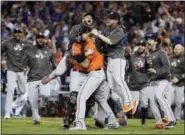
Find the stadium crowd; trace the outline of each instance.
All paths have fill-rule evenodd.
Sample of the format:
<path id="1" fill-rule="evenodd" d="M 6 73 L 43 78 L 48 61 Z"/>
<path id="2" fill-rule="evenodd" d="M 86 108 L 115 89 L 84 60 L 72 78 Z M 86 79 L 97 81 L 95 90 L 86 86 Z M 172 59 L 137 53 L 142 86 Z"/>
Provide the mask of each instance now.
<path id="1" fill-rule="evenodd" d="M 35 2 L 37 1 L 8 2 L 2 1 L 1 37 L 2 39 L 6 38 L 11 35 L 13 31 L 16 27 L 20 27 L 24 30 L 25 36 L 28 40 L 34 41 L 36 34 L 43 30 L 48 39 L 49 45 L 55 50 L 56 47 L 58 51 L 64 51 L 66 47 L 69 43 L 68 34 L 72 26 L 79 23 L 84 12 L 92 12 L 96 17 L 96 26 L 99 31 L 104 30 L 104 22 L 106 18 L 106 14 L 111 11 L 118 11 L 122 18 L 122 22 L 127 30 L 128 34 L 127 39 L 123 43 L 123 45 L 130 44 L 132 47 L 136 43 L 142 38 L 146 35 L 152 33 L 157 33 L 162 35 L 164 40 L 168 46 L 172 46 L 172 47 L 176 44 L 180 44 L 184 45 L 185 41 L 184 40 L 184 8 L 182 2 L 178 1 L 174 2 L 141 2 L 137 1 L 131 2 L 116 2 L 112 1 L 108 2 L 103 1 L 101 2 L 85 2 L 87 1 L 79 2 L 81 1 L 75 2 L 69 1 L 63 2 L 49 1 Z"/>

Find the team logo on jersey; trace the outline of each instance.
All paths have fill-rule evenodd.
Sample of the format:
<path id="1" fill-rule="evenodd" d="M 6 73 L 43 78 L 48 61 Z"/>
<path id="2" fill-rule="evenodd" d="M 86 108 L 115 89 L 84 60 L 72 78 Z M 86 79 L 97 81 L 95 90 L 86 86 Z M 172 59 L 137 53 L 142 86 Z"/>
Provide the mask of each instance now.
<path id="1" fill-rule="evenodd" d="M 43 59 L 44 57 L 44 55 L 40 52 L 39 52 L 34 56 L 38 59 Z"/>
<path id="2" fill-rule="evenodd" d="M 173 61 L 171 64 L 171 66 L 176 67 L 177 65 L 176 61 Z"/>
<path id="3" fill-rule="evenodd" d="M 21 51 L 23 49 L 21 45 L 20 44 L 16 44 L 16 46 L 14 46 L 14 50 L 17 51 Z"/>
<path id="4" fill-rule="evenodd" d="M 145 67 L 144 66 L 144 64 L 140 59 L 133 64 L 139 68 Z"/>

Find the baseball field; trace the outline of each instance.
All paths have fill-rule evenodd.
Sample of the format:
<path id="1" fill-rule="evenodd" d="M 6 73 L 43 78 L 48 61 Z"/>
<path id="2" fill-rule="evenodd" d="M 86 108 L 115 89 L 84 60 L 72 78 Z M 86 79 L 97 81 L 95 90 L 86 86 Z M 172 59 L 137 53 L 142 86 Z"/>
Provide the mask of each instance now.
<path id="1" fill-rule="evenodd" d="M 171 129 L 164 129 L 160 130 L 158 129 L 154 129 L 155 123 L 154 125 L 154 120 L 149 119 L 148 121 L 147 119 L 147 123 L 143 128 L 140 124 L 140 120 L 138 119 L 129 119 L 128 122 L 128 126 L 126 127 L 121 127 L 118 129 L 104 130 L 106 129 L 100 129 L 94 126 L 94 121 L 91 119 L 86 119 L 86 122 L 88 129 L 87 131 L 71 131 L 63 130 L 61 127 L 61 118 L 42 118 L 41 121 L 41 125 L 37 126 L 33 125 L 32 122 L 31 118 L 27 118 L 23 119 L 11 118 L 13 119 L 2 119 L 1 124 L 2 122 L 1 128 L 2 126 L 2 134 L 184 134 L 184 122 L 183 120 L 178 123 L 175 128 Z"/>

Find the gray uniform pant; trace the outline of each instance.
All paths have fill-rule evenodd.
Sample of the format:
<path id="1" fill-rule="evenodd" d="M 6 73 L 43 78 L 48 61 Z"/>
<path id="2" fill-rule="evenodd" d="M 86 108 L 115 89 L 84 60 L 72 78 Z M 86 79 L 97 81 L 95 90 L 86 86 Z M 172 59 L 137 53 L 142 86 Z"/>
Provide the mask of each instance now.
<path id="1" fill-rule="evenodd" d="M 161 108 L 164 113 L 165 117 L 168 117 L 166 118 L 170 121 L 174 121 L 175 120 L 171 107 L 168 102 L 167 98 L 167 94 L 169 90 L 168 88 L 170 84 L 170 82 L 166 80 L 159 80 L 161 81 L 156 81 L 154 82 L 158 84 L 156 85 L 155 86 L 155 96 Z"/>
<path id="2" fill-rule="evenodd" d="M 130 104 L 132 102 L 132 98 L 131 93 L 128 87 L 126 82 L 125 81 L 125 73 L 126 61 L 125 59 L 115 58 L 117 59 L 108 58 L 107 75 L 107 77 L 110 89 L 116 93 L 121 97 L 124 104 Z M 114 89 L 115 84 L 116 84 L 119 89 Z"/>
<path id="3" fill-rule="evenodd" d="M 109 124 L 116 124 L 117 122 L 115 117 L 104 96 L 104 91 L 103 91 L 100 89 L 103 82 L 105 78 L 105 74 L 103 70 L 99 70 L 101 71 L 93 71 L 88 74 L 86 74 L 85 80 L 83 84 L 81 86 L 78 94 L 77 101 L 77 105 L 76 118 L 75 120 L 76 124 L 82 126 L 83 129 L 85 125 L 84 121 L 86 108 L 86 102 L 89 97 L 95 92 L 95 99 L 98 104 L 104 111 L 108 118 L 109 122 Z M 79 73 L 83 76 L 85 75 L 83 73 Z"/>
<path id="4" fill-rule="evenodd" d="M 177 120 L 181 120 L 181 117 L 182 105 L 184 102 L 184 86 L 180 86 L 182 87 L 178 86 L 172 85 L 172 89 L 174 89 L 175 93 L 174 92 L 175 96 L 174 94 L 175 98 L 175 109 L 174 113 L 176 121 Z"/>
<path id="5" fill-rule="evenodd" d="M 149 106 L 155 118 L 156 122 L 156 124 L 162 124 L 162 121 L 160 112 L 158 106 L 157 101 L 155 97 L 155 85 L 157 84 L 151 83 L 150 82 L 150 86 L 146 87 L 144 87 L 144 88 L 140 90 L 140 104 L 142 108 L 147 108 Z"/>
<path id="6" fill-rule="evenodd" d="M 26 86 L 26 91 L 24 95 L 19 95 L 16 99 L 14 102 L 13 100 L 12 107 L 13 108 L 15 109 L 15 115 L 20 115 L 20 114 L 23 109 L 23 108 L 25 105 L 27 101 L 28 97 L 28 83 Z"/>
<path id="7" fill-rule="evenodd" d="M 105 119 L 107 116 L 104 111 L 101 107 L 96 101 L 95 104 L 95 110 L 93 118 L 99 122 L 103 124 L 105 121 Z M 104 84 L 103 82 L 99 89 L 103 90 L 102 91 L 101 95 L 98 96 L 101 96 L 102 95 L 105 99 L 107 101 L 109 97 L 110 93 L 110 90 L 106 81 L 104 81 Z"/>
<path id="8" fill-rule="evenodd" d="M 43 85 L 41 82 L 41 80 L 38 81 L 28 82 L 28 99 L 29 99 L 32 110 L 32 115 L 33 121 L 40 121 L 40 117 L 38 111 L 38 106 L 39 108 L 38 104 L 39 96 L 48 97 L 50 96 L 50 83 Z"/>
<path id="9" fill-rule="evenodd" d="M 17 92 L 21 95 L 24 95 L 26 91 L 26 87 L 27 77 L 24 73 L 25 72 L 16 72 L 8 70 L 7 73 L 7 92 L 6 99 L 5 110 L 5 114 L 6 116 L 10 116 L 10 114 L 12 111 L 12 105 L 14 93 L 16 86 L 19 91 Z"/>

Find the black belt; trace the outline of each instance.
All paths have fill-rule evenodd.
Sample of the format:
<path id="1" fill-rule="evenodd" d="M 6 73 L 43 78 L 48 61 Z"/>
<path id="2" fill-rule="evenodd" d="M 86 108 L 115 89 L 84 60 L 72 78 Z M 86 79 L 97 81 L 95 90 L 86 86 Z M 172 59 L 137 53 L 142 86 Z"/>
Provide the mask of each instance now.
<path id="1" fill-rule="evenodd" d="M 73 71 L 77 71 L 81 73 L 87 74 L 91 72 L 77 70 L 78 69 L 73 69 Z M 96 69 L 92 71 L 98 71 L 102 69 L 100 68 Z"/>

